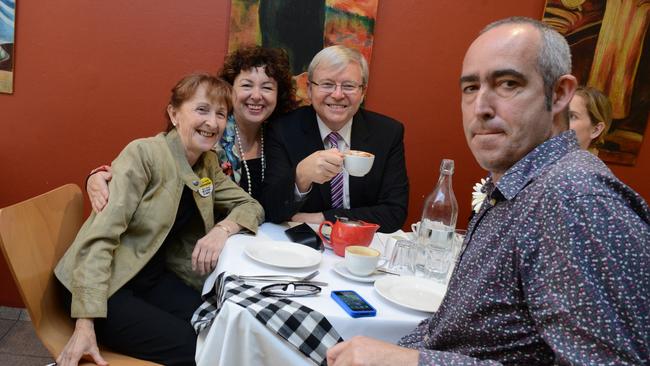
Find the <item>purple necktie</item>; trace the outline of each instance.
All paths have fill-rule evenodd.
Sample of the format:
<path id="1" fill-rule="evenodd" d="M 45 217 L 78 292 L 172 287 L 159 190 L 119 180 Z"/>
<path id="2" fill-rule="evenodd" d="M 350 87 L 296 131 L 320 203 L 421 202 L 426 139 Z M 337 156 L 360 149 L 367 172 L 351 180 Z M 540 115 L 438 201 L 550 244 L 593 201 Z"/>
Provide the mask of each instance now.
<path id="1" fill-rule="evenodd" d="M 343 208 L 343 173 L 341 172 L 333 178 L 330 182 L 331 188 L 332 208 Z M 336 132 L 331 132 L 327 137 L 330 143 L 330 148 L 338 148 L 338 139 L 342 137 Z"/>

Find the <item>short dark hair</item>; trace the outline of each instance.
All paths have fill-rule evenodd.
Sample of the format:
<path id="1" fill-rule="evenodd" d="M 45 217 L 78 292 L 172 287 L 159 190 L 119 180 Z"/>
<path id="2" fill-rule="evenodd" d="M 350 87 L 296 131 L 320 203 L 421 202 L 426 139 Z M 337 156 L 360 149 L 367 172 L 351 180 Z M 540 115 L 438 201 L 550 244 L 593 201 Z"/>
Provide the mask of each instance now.
<path id="1" fill-rule="evenodd" d="M 219 77 L 205 73 L 193 73 L 184 77 L 172 88 L 169 103 L 173 108 L 178 109 L 185 102 L 193 97 L 200 86 L 205 85 L 208 98 L 214 102 L 224 103 L 227 107 L 228 113 L 232 113 L 232 88 L 230 84 Z M 166 131 L 168 132 L 175 128 L 168 114 L 169 113 L 165 113 L 167 121 L 167 126 Z"/>
<path id="2" fill-rule="evenodd" d="M 268 48 L 255 45 L 248 45 L 239 48 L 232 52 L 226 57 L 223 67 L 218 75 L 232 85 L 235 79 L 242 71 L 246 71 L 258 67 L 264 67 L 267 75 L 276 81 L 278 88 L 277 106 L 270 116 L 270 120 L 279 114 L 284 114 L 298 107 L 298 103 L 296 99 L 289 59 L 287 54 L 283 49 L 277 48 Z"/>
<path id="3" fill-rule="evenodd" d="M 563 75 L 570 74 L 572 69 L 570 49 L 568 43 L 564 37 L 549 25 L 537 20 L 525 17 L 516 16 L 498 20 L 489 24 L 479 33 L 482 34 L 492 29 L 502 25 L 521 24 L 531 25 L 539 32 L 541 39 L 537 61 L 537 69 L 543 79 L 546 105 L 547 110 L 551 110 L 553 90 L 556 82 Z"/>

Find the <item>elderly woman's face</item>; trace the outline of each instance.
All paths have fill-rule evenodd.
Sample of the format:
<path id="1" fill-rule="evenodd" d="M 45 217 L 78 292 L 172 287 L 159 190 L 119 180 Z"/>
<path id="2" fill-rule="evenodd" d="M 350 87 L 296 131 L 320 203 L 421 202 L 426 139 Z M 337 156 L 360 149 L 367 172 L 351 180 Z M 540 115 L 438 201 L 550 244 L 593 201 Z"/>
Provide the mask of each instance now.
<path id="1" fill-rule="evenodd" d="M 602 131 L 602 127 L 599 129 L 599 124 L 605 125 L 602 122 L 594 126 L 587 110 L 585 101 L 583 97 L 577 94 L 576 93 L 570 103 L 570 128 L 576 132 L 577 137 L 580 148 L 584 149 L 588 149 L 593 139 L 596 139 Z"/>
<path id="2" fill-rule="evenodd" d="M 211 100 L 207 94 L 207 90 L 205 85 L 200 85 L 193 96 L 187 100 L 178 108 L 168 106 L 168 113 L 179 134 L 181 140 L 184 146 L 186 155 L 190 164 L 194 164 L 201 154 L 209 150 L 214 146 L 221 136 L 225 128 L 228 110 L 225 103 L 221 103 Z"/>
<path id="3" fill-rule="evenodd" d="M 274 110 L 277 104 L 278 88 L 277 82 L 266 74 L 264 67 L 258 67 L 247 70 L 242 70 L 233 82 L 233 112 L 238 123 L 252 123 L 259 124 L 267 120 Z"/>

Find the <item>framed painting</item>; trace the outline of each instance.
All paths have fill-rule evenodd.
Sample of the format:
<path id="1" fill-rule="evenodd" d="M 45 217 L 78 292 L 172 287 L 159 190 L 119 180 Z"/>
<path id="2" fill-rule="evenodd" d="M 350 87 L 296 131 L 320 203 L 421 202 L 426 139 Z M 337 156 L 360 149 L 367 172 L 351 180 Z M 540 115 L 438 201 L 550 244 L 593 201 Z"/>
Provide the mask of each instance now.
<path id="1" fill-rule="evenodd" d="M 600 158 L 607 162 L 629 165 L 634 165 L 642 144 L 649 117 L 650 97 L 650 54 L 646 51 L 649 47 L 647 33 L 650 20 L 650 2 L 635 0 L 547 0 L 543 21 L 552 26 L 565 36 L 570 44 L 573 60 L 573 73 L 577 78 L 579 83 L 599 89 L 611 100 L 613 112 L 613 122 L 603 145 L 598 147 Z"/>
<path id="2" fill-rule="evenodd" d="M 15 19 L 15 14 L 16 0 L 0 0 L 0 93 L 13 93 L 13 79 L 14 57 L 14 41 Z"/>
<path id="3" fill-rule="evenodd" d="M 267 47 L 283 48 L 289 55 L 297 91 L 297 95 L 303 105 L 307 103 L 307 68 L 314 55 L 324 47 L 339 44 L 358 49 L 370 64 L 378 0 L 232 0 L 228 52 L 247 44 L 255 44 Z"/>

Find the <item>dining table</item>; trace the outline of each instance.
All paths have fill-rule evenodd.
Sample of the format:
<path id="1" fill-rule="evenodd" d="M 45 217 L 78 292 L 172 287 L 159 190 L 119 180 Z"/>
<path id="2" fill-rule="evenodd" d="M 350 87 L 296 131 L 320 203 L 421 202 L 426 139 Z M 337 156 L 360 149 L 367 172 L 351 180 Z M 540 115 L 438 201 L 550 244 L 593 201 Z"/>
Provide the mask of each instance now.
<path id="1" fill-rule="evenodd" d="M 289 242 L 284 230 L 290 227 L 289 223 L 281 224 L 263 223 L 256 234 L 236 234 L 229 238 L 221 254 L 215 269 L 205 282 L 203 292 L 207 295 L 213 288 L 218 275 L 223 272 L 236 275 L 287 275 L 304 276 L 318 269 L 319 274 L 311 280 L 327 283 L 318 295 L 314 296 L 292 298 L 292 300 L 317 311 L 325 316 L 343 339 L 347 340 L 355 336 L 368 336 L 388 342 L 394 343 L 414 329 L 421 321 L 431 315 L 431 313 L 410 308 L 389 300 L 377 292 L 372 282 L 362 282 L 339 275 L 344 258 L 337 255 L 329 248 L 324 250 L 318 263 L 305 268 L 286 268 L 264 263 L 258 259 L 254 259 L 247 253 L 246 246 L 257 245 L 280 241 Z M 196 361 L 198 366 L 217 365 L 314 365 L 313 361 L 305 356 L 283 339 L 264 325 L 243 307 L 229 301 L 225 301 L 211 325 L 199 333 L 197 342 Z M 339 290 L 354 290 L 376 309 L 376 316 L 371 317 L 353 318 L 330 297 L 331 292 Z M 370 246 L 378 250 L 385 256 L 391 242 L 397 235 L 376 233 Z"/>

